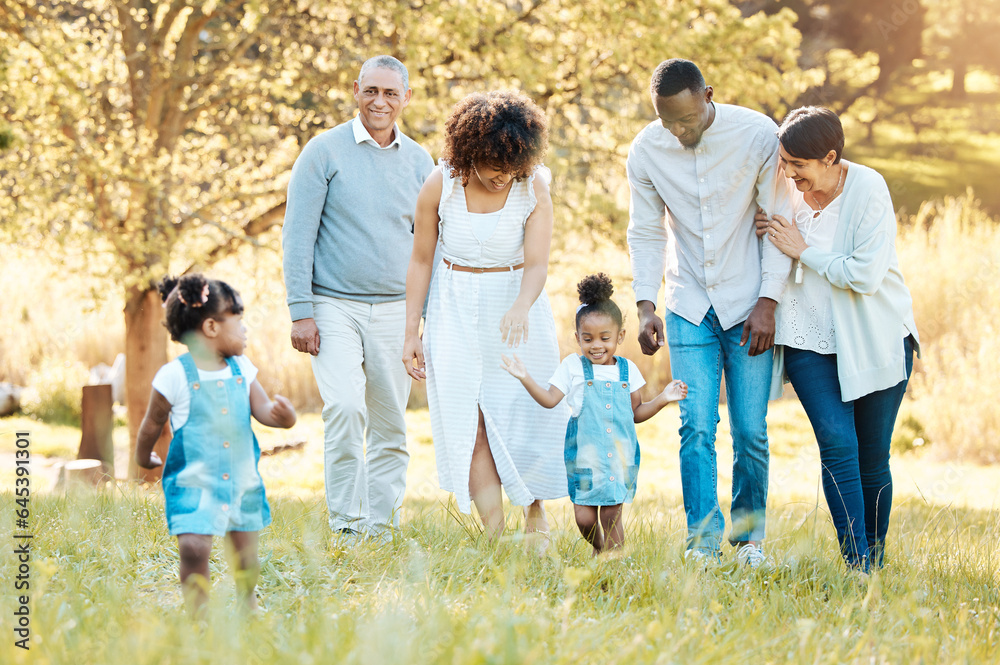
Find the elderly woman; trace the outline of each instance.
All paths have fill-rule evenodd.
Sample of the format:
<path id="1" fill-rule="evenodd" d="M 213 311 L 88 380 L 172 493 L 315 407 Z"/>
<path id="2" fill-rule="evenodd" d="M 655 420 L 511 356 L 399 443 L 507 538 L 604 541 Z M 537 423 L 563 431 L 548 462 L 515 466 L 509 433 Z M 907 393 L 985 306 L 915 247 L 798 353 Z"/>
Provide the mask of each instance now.
<path id="1" fill-rule="evenodd" d="M 813 426 L 820 451 L 823 488 L 847 566 L 864 572 L 882 565 L 892 501 L 889 449 L 894 425 L 912 367 L 912 358 L 918 339 L 910 295 L 899 269 L 895 248 L 896 218 L 886 181 L 873 169 L 841 159 L 845 136 L 838 116 L 824 107 L 803 107 L 790 112 L 778 130 L 781 164 L 798 191 L 794 222 L 776 215 L 769 220 L 758 219 L 758 234 L 768 233 L 772 242 L 794 261 L 793 271 L 777 312 L 774 393 L 780 394 L 784 377 L 791 382 Z"/>
<path id="2" fill-rule="evenodd" d="M 501 353 L 514 347 L 534 376 L 550 376 L 560 363 L 553 315 L 545 291 L 554 212 L 542 161 L 547 145 L 547 127 L 543 112 L 526 97 L 509 91 L 471 94 L 457 104 L 448 118 L 442 162 L 426 181 L 418 197 L 413 251 L 407 276 L 405 337 L 403 361 L 412 377 L 426 380 L 439 481 L 443 489 L 454 492 L 461 512 L 470 513 L 474 501 L 488 537 L 495 540 L 505 528 L 501 484 L 514 504 L 526 506 L 526 528 L 544 549 L 548 530 L 542 501 L 568 495 L 562 445 L 569 412 L 564 408 L 548 410 L 538 405 L 502 367 Z M 418 333 L 425 297 L 427 301 L 423 338 Z M 436 248 L 440 239 L 441 260 L 431 277 Z"/>

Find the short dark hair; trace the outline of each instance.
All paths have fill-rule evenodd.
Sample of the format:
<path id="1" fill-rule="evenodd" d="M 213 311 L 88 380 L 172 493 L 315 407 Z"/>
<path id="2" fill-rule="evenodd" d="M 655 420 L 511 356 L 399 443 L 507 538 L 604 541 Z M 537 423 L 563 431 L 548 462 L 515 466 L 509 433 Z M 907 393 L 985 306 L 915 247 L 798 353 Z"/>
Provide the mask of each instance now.
<path id="1" fill-rule="evenodd" d="M 183 338 L 188 332 L 199 329 L 207 317 L 219 320 L 226 314 L 242 314 L 244 307 L 240 296 L 236 290 L 223 281 L 208 278 L 198 272 L 177 278 L 166 276 L 157 286 L 166 310 L 165 325 L 173 341 L 185 343 Z"/>
<path id="2" fill-rule="evenodd" d="M 451 177 L 461 177 L 463 186 L 467 185 L 477 163 L 484 164 L 514 176 L 518 180 L 528 177 L 541 162 L 548 146 L 548 130 L 546 117 L 540 108 L 526 95 L 509 91 L 494 91 L 470 94 L 455 105 L 445 125 L 445 143 L 441 158 L 450 168 Z"/>
<path id="3" fill-rule="evenodd" d="M 842 124 L 836 113 L 824 107 L 808 106 L 792 110 L 784 119 L 777 131 L 778 138 L 782 146 L 789 155 L 802 159 L 823 159 L 832 149 L 837 154 L 833 164 L 840 162 L 845 140 Z"/>
<path id="4" fill-rule="evenodd" d="M 699 93 L 706 88 L 705 80 L 697 65 L 687 59 L 673 58 L 662 62 L 658 65 L 651 78 L 651 94 L 660 97 L 669 97 L 688 89 L 693 93 Z"/>
<path id="5" fill-rule="evenodd" d="M 581 304 L 576 313 L 576 326 L 578 331 L 582 319 L 592 314 L 608 315 L 620 330 L 623 325 L 623 316 L 619 307 L 611 300 L 614 290 L 610 277 L 603 272 L 586 277 L 578 283 L 577 288 Z"/>

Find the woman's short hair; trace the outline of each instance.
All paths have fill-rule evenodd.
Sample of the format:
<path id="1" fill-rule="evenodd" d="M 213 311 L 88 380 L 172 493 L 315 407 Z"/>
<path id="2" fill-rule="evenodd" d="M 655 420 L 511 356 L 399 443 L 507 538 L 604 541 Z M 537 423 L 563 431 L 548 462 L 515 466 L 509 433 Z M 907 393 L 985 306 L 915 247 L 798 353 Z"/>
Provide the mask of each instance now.
<path id="1" fill-rule="evenodd" d="M 844 134 L 841 122 L 836 113 L 824 107 L 808 106 L 792 110 L 785 118 L 776 133 L 783 148 L 789 155 L 802 159 L 823 159 L 832 150 L 836 152 L 835 164 L 840 162 L 844 145 Z"/>
<path id="2" fill-rule="evenodd" d="M 461 177 L 462 185 L 467 185 L 476 164 L 487 165 L 520 180 L 530 175 L 541 162 L 548 146 L 548 128 L 544 113 L 531 99 L 522 94 L 509 91 L 493 91 L 468 95 L 455 105 L 445 125 L 445 145 L 441 157 L 451 169 L 451 178 Z"/>

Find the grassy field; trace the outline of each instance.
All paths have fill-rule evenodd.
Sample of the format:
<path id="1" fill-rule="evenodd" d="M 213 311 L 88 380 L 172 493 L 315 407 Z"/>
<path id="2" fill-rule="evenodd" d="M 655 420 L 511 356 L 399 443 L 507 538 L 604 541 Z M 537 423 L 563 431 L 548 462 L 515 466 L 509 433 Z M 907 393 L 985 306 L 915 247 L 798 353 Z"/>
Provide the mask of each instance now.
<path id="1" fill-rule="evenodd" d="M 796 402 L 779 402 L 771 411 L 772 461 L 767 551 L 775 562 L 772 571 L 753 573 L 735 567 L 729 551 L 720 567 L 702 571 L 681 563 L 685 521 L 680 500 L 675 407 L 639 427 L 644 456 L 637 501 L 627 512 L 627 545 L 621 557 L 593 560 L 575 528 L 566 499 L 548 503 L 553 539 L 546 558 L 531 554 L 518 537 L 519 511 L 509 510 L 509 535 L 495 547 L 482 541 L 473 518 L 459 515 L 437 486 L 426 411 L 409 412 L 411 460 L 400 538 L 381 549 L 365 543 L 348 549 L 330 541 L 322 492 L 321 422 L 308 414 L 290 435 L 308 440 L 304 449 L 261 460 L 276 520 L 262 535 L 261 614 L 249 619 L 238 610 L 221 546 L 213 560 L 213 592 L 209 620 L 195 627 L 185 616 L 176 579 L 177 546 L 166 532 L 160 490 L 122 484 L 91 495 L 46 492 L 47 475 L 38 476 L 33 501 L 32 640 L 30 653 L 12 647 L 10 638 L 0 648 L 3 663 L 618 663 L 800 662 L 819 663 L 988 663 L 1000 659 L 1000 511 L 995 493 L 1000 469 L 940 464 L 912 453 L 895 457 L 896 501 L 886 570 L 867 581 L 848 576 L 837 561 L 834 533 L 818 489 L 818 462 L 806 420 Z M 32 427 L 33 453 L 55 452 L 72 442 L 73 428 L 44 428 L 22 419 L 0 420 L 0 455 L 11 456 L 13 431 Z M 719 448 L 720 486 L 727 494 L 731 461 L 724 413 Z M 12 533 L 13 496 L 0 494 L 0 525 Z M 15 562 L 9 546 L 0 557 L 3 580 L 12 580 Z M 265 448 L 288 435 L 258 428 Z M 1 487 L 12 487 L 11 464 L 2 465 Z M 12 616 L 13 590 L 3 595 L 3 616 Z"/>

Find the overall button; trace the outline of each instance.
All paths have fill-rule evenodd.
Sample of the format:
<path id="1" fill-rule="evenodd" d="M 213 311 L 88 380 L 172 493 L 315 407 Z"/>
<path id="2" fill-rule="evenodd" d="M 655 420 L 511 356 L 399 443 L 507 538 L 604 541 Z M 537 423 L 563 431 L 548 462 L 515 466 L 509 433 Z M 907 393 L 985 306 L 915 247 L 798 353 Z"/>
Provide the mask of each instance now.
<path id="1" fill-rule="evenodd" d="M 588 386 L 592 386 L 593 384 L 593 382 L 592 381 L 588 381 L 587 384 Z"/>
<path id="2" fill-rule="evenodd" d="M 240 384 L 244 383 L 243 382 L 243 378 L 242 377 L 238 377 L 237 379 L 237 383 Z"/>
<path id="3" fill-rule="evenodd" d="M 606 387 L 610 388 L 611 387 L 611 383 L 609 381 L 607 384 L 606 382 Z"/>
<path id="4" fill-rule="evenodd" d="M 217 387 L 222 387 L 224 384 L 225 383 L 221 380 L 217 381 Z"/>
<path id="5" fill-rule="evenodd" d="M 607 433 L 611 433 L 612 431 L 612 429 L 611 428 L 607 428 L 606 431 Z M 610 454 L 609 455 L 610 457 Z"/>
<path id="6" fill-rule="evenodd" d="M 221 509 L 224 511 L 228 511 L 229 509 L 229 505 L 227 504 L 222 504 Z"/>
<path id="7" fill-rule="evenodd" d="M 223 481 L 224 480 L 228 480 L 229 479 L 229 475 L 228 473 L 224 473 L 222 476 Z"/>
<path id="8" fill-rule="evenodd" d="M 226 440 L 223 444 L 224 449 L 225 448 L 229 448 L 230 447 L 230 443 L 227 441 Z"/>
<path id="9" fill-rule="evenodd" d="M 197 391 L 200 387 L 200 383 L 196 382 L 192 384 L 192 388 Z"/>
<path id="10" fill-rule="evenodd" d="M 615 478 L 614 476 L 610 476 L 609 480 L 614 482 Z"/>
<path id="11" fill-rule="evenodd" d="M 608 458 L 612 458 L 613 457 L 613 453 L 610 452 L 606 454 Z"/>
<path id="12" fill-rule="evenodd" d="M 224 415 L 225 415 L 228 413 L 228 409 L 226 408 L 222 408 L 221 410 L 221 414 Z"/>
<path id="13" fill-rule="evenodd" d="M 627 389 L 628 388 L 628 384 L 624 382 L 622 383 L 622 387 Z"/>
<path id="14" fill-rule="evenodd" d="M 607 409 L 611 409 L 612 407 L 612 405 L 611 404 L 607 404 L 606 407 Z"/>

